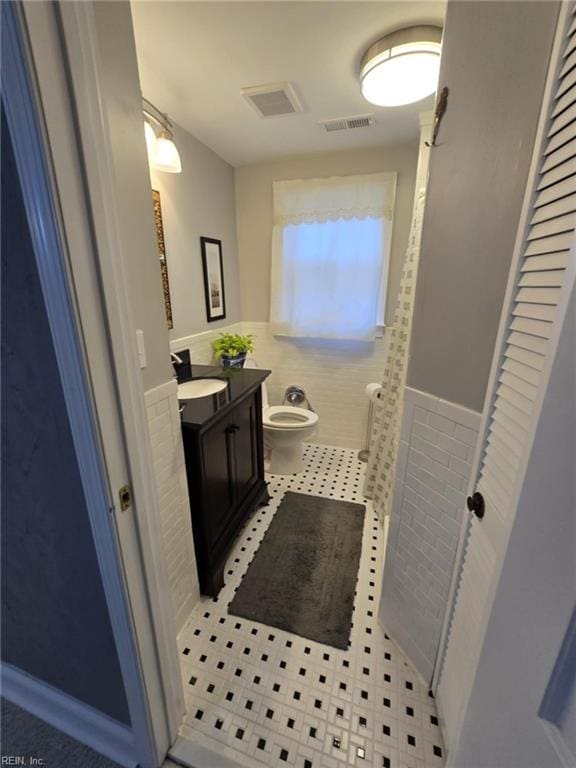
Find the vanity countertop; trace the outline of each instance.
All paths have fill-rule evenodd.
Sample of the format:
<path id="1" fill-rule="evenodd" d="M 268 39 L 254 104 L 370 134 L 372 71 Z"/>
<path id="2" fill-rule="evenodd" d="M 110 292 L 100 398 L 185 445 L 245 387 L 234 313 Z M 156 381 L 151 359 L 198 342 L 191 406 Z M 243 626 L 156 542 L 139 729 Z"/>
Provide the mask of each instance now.
<path id="1" fill-rule="evenodd" d="M 192 376 L 182 379 L 180 383 L 194 379 L 215 378 L 227 381 L 227 387 L 220 392 L 212 395 L 190 399 L 178 399 L 184 407 L 181 417 L 183 425 L 195 429 L 200 429 L 206 426 L 227 410 L 231 410 L 238 401 L 246 394 L 260 385 L 270 375 L 271 371 L 263 369 L 225 368 L 219 366 L 199 365 L 191 365 Z"/>

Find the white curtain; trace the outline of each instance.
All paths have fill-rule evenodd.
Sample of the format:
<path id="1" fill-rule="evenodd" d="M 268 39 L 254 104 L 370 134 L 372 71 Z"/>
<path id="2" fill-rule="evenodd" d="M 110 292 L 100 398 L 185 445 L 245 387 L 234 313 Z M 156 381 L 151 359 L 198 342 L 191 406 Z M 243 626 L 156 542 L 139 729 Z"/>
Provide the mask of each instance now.
<path id="1" fill-rule="evenodd" d="M 274 223 L 272 244 L 271 297 L 271 328 L 275 334 L 297 337 L 370 340 L 374 338 L 388 267 L 396 177 L 394 173 L 277 182 L 273 184 L 274 201 Z"/>
<path id="2" fill-rule="evenodd" d="M 419 262 L 423 215 L 425 206 L 426 188 L 417 189 L 412 224 L 393 324 L 388 330 L 388 345 L 381 393 L 375 405 L 369 449 L 369 456 L 363 495 L 374 500 L 374 507 L 381 521 L 390 514 L 403 411 L 403 396 L 408 364 L 416 282 Z"/>

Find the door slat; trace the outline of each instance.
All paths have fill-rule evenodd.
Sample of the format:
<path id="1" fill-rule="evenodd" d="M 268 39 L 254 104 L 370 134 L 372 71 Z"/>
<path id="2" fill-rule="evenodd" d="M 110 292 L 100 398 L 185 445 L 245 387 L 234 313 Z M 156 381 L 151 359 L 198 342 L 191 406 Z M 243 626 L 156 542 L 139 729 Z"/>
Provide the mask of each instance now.
<path id="1" fill-rule="evenodd" d="M 510 325 L 511 330 L 513 330 L 532 335 L 545 339 L 549 339 L 551 335 L 551 323 L 546 321 L 534 320 L 527 318 L 515 317 Z"/>
<path id="2" fill-rule="evenodd" d="M 505 353 L 508 358 L 515 360 L 535 369 L 536 370 L 541 372 L 543 368 L 544 358 L 541 354 L 536 353 L 514 345 L 508 345 Z"/>
<path id="3" fill-rule="evenodd" d="M 538 255 L 547 253 L 558 252 L 570 249 L 572 241 L 572 232 L 565 232 L 536 240 L 529 243 L 525 252 L 525 256 Z"/>
<path id="4" fill-rule="evenodd" d="M 533 402 L 516 391 L 512 389 L 505 384 L 499 383 L 496 391 L 496 395 L 509 402 L 516 408 L 527 415 L 531 415 L 533 408 Z"/>
<path id="5" fill-rule="evenodd" d="M 555 315 L 555 306 L 524 303 L 517 303 L 513 311 L 514 315 L 531 319 L 544 320 L 549 322 L 553 322 Z"/>
<path id="6" fill-rule="evenodd" d="M 574 213 L 570 212 L 562 216 L 558 216 L 550 220 L 534 224 L 531 227 L 528 239 L 530 241 L 546 237 L 556 234 L 568 232 L 574 230 L 575 217 Z"/>
<path id="7" fill-rule="evenodd" d="M 544 189 L 554 184 L 575 174 L 576 174 L 576 157 L 572 157 L 548 172 L 542 174 L 540 182 L 538 186 L 538 190 Z M 576 119 L 576 104 L 575 106 L 575 121 Z M 558 119 L 559 119 L 563 116 L 561 115 Z"/>
<path id="8" fill-rule="evenodd" d="M 574 186 L 570 177 L 569 177 L 545 189 L 538 192 L 534 208 L 536 208 L 567 196 L 574 193 Z"/>
<path id="9" fill-rule="evenodd" d="M 534 402 L 536 398 L 536 388 L 525 380 L 520 378 L 513 373 L 508 371 L 503 371 L 499 379 L 500 382 L 508 386 L 515 391 L 516 391 L 524 397 L 532 402 Z"/>
<path id="10" fill-rule="evenodd" d="M 576 212 L 576 194 L 573 194 L 543 206 L 536 210 L 531 220 L 531 224 L 535 224 L 562 216 L 568 213 L 572 213 Z"/>
<path id="11" fill-rule="evenodd" d="M 518 302 L 522 302 L 549 305 L 555 305 L 558 303 L 561 291 L 561 287 L 521 287 L 514 299 Z"/>
<path id="12" fill-rule="evenodd" d="M 538 353 L 541 355 L 545 355 L 548 348 L 546 341 L 533 335 L 525 334 L 520 332 L 512 331 L 507 338 L 507 343 Z"/>
<path id="13" fill-rule="evenodd" d="M 511 373 L 535 387 L 538 385 L 540 378 L 539 372 L 523 364 L 509 358 L 505 358 L 502 367 L 504 371 Z"/>

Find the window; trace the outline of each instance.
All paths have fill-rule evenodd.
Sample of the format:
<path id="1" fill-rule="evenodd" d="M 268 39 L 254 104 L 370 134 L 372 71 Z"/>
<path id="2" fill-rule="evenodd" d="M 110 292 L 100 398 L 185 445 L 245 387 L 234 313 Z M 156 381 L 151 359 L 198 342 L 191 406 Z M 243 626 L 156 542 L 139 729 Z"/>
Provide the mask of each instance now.
<path id="1" fill-rule="evenodd" d="M 280 182 L 274 183 L 274 224 L 272 250 L 272 285 L 271 322 L 273 332 L 279 335 L 298 337 L 369 340 L 374 338 L 377 326 L 383 324 L 391 236 L 396 174 L 389 173 L 359 176 Z"/>

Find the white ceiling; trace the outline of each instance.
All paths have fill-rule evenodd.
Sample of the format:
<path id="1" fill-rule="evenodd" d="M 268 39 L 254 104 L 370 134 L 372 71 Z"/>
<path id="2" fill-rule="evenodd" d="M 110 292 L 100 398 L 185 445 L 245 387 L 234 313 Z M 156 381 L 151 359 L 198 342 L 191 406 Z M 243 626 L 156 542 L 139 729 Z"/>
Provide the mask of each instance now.
<path id="1" fill-rule="evenodd" d="M 418 112 L 434 107 L 432 97 L 416 104 L 397 108 L 377 108 L 364 100 L 359 91 L 358 74 L 360 57 L 370 44 L 387 32 L 413 23 L 442 23 L 446 2 L 424 1 L 337 2 L 330 0 L 311 2 L 218 2 L 174 2 L 170 0 L 135 0 L 132 6 L 141 82 L 143 94 L 182 126 L 234 166 L 264 161 L 283 156 L 375 146 L 411 140 L 418 136 Z M 301 114 L 262 120 L 240 93 L 241 88 L 281 81 L 292 81 L 306 110 Z M 376 120 L 374 127 L 327 134 L 317 121 L 374 112 Z"/>

